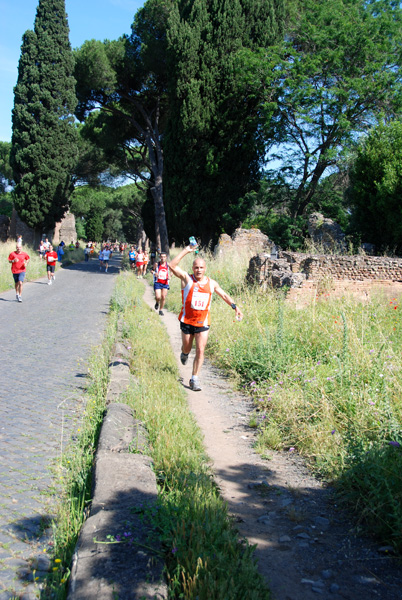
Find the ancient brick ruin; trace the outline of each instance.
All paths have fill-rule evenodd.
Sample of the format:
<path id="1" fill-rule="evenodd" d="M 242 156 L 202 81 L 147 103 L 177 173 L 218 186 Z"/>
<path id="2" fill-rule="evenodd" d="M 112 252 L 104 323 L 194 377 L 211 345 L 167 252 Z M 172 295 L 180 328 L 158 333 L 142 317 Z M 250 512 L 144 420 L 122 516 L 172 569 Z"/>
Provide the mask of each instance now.
<path id="1" fill-rule="evenodd" d="M 63 240 L 67 245 L 72 241 L 75 243 L 77 240 L 77 236 L 75 222 L 75 217 L 72 213 L 68 212 L 64 216 L 63 220 L 55 225 L 54 232 L 49 232 L 48 236 L 52 241 L 53 245 L 57 245 Z"/>
<path id="2" fill-rule="evenodd" d="M 367 298 L 374 290 L 382 289 L 387 295 L 402 293 L 402 258 L 394 258 L 358 255 L 353 256 L 343 255 L 317 255 L 288 252 L 280 252 L 277 260 L 273 259 L 269 253 L 261 253 L 251 258 L 247 275 L 247 281 L 263 287 L 289 288 L 288 297 L 299 300 L 324 296 L 341 296 L 346 293 L 350 293 L 363 299 Z"/>
<path id="3" fill-rule="evenodd" d="M 13 209 L 11 220 L 6 217 L 8 220 L 8 226 L 5 230 L 4 236 L 1 237 L 1 241 L 7 241 L 16 240 L 18 235 L 22 235 L 23 243 L 36 247 L 42 238 L 46 236 L 52 241 L 53 245 L 57 245 L 63 238 L 66 243 L 77 240 L 77 235 L 75 225 L 75 219 L 74 215 L 68 212 L 65 216 L 62 221 L 56 224 L 55 229 L 48 232 L 41 233 L 32 229 L 21 220 L 16 210 Z M 0 225 L 2 223 L 0 215 Z M 0 235 L 2 230 L 0 228 Z"/>

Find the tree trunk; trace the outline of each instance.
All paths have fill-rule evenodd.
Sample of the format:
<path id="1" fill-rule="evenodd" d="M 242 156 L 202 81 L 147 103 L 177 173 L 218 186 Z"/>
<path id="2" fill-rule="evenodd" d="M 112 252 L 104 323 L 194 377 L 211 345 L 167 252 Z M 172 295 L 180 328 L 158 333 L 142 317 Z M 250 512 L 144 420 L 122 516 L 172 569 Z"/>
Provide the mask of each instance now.
<path id="1" fill-rule="evenodd" d="M 298 188 L 293 208 L 293 219 L 300 215 L 303 215 L 311 202 L 316 190 L 321 177 L 325 170 L 331 164 L 329 161 L 321 162 L 319 161 L 315 168 L 309 185 L 307 186 L 307 182 L 304 178 Z"/>
<path id="2" fill-rule="evenodd" d="M 155 216 L 155 246 L 157 251 L 161 250 L 161 241 L 160 236 L 159 223 Z"/>
<path id="3" fill-rule="evenodd" d="M 143 249 L 141 250 L 146 250 L 148 246 L 148 239 L 144 229 L 144 225 L 142 220 L 141 218 L 137 228 L 136 243 L 137 247 Z"/>
<path id="4" fill-rule="evenodd" d="M 151 136 L 148 132 L 147 139 L 147 143 L 151 165 L 151 169 L 154 181 L 154 185 L 151 189 L 151 193 L 154 201 L 155 211 L 155 222 L 156 244 L 159 249 L 164 252 L 169 253 L 169 245 L 163 197 L 163 154 L 160 142 L 159 135 Z"/>
<path id="5" fill-rule="evenodd" d="M 163 192 L 162 177 L 160 176 L 156 179 L 155 186 L 150 189 L 154 200 L 155 210 L 155 222 L 156 242 L 157 248 L 164 252 L 169 253 L 169 245 L 164 206 L 163 199 Z"/>

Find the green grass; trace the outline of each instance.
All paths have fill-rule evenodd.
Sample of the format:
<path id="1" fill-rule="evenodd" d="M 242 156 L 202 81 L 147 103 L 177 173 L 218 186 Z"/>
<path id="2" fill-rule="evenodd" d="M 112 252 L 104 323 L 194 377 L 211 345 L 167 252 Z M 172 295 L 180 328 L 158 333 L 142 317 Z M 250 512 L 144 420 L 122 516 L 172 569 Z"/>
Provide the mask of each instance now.
<path id="1" fill-rule="evenodd" d="M 259 440 L 256 449 L 265 454 L 267 449 L 296 450 L 305 457 L 316 472 L 336 485 L 341 495 L 355 511 L 358 519 L 369 524 L 382 541 L 392 544 L 402 552 L 402 327 L 400 298 L 387 299 L 381 294 L 364 304 L 347 297 L 337 300 L 327 299 L 298 310 L 275 291 L 262 292 L 239 283 L 239 273 L 236 268 L 236 280 L 231 284 L 226 275 L 233 262 L 228 256 L 227 267 L 209 259 L 207 272 L 232 293 L 246 317 L 238 324 L 228 306 L 217 298 L 212 304 L 212 325 L 207 352 L 216 363 L 233 375 L 238 384 L 254 401 L 259 422 Z M 172 286 L 168 305 L 176 310 L 180 303 L 178 287 Z M 246 268 L 240 276 L 244 279 Z"/>

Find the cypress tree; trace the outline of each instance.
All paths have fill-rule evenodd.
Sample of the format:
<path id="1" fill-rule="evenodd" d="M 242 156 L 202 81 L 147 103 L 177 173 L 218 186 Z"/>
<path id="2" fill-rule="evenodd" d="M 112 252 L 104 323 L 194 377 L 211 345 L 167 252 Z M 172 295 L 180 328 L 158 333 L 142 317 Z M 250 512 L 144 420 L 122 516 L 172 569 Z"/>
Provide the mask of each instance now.
<path id="1" fill-rule="evenodd" d="M 179 242 L 191 235 L 201 236 L 203 244 L 214 240 L 221 231 L 232 232 L 246 216 L 249 208 L 247 201 L 243 200 L 259 179 L 260 160 L 264 153 L 264 144 L 258 133 L 258 110 L 260 98 L 248 94 L 244 84 L 244 78 L 239 76 L 238 57 L 243 48 L 267 47 L 278 38 L 282 27 L 283 0 L 209 0 L 181 0 L 171 14 L 168 34 L 170 69 L 170 112 L 164 141 L 165 171 L 165 197 L 169 232 Z"/>
<path id="2" fill-rule="evenodd" d="M 13 168 L 15 184 L 14 197 L 15 206 L 21 218 L 31 227 L 38 230 L 47 230 L 52 228 L 56 222 L 61 220 L 67 210 L 72 186 L 71 174 L 77 158 L 77 134 L 73 115 L 76 104 L 75 81 L 73 75 L 74 61 L 69 40 L 69 31 L 64 0 L 39 0 L 33 31 L 29 30 L 24 33 L 21 50 L 12 119 L 13 125 L 11 163 Z"/>

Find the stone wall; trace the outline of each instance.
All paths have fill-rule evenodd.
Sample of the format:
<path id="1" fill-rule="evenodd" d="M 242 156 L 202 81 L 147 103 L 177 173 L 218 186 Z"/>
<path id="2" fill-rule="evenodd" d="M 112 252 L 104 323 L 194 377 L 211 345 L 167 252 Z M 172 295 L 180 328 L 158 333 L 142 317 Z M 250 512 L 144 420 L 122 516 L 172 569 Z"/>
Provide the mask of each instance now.
<path id="1" fill-rule="evenodd" d="M 357 281 L 370 280 L 379 280 L 402 281 L 402 258 L 393 258 L 373 256 L 321 255 L 302 255 L 295 253 L 286 253 L 284 252 L 282 256 L 292 264 L 292 271 L 299 271 L 305 274 L 307 279 L 312 279 L 316 280 L 324 276 L 329 277 L 335 280 L 343 280 L 345 279 Z"/>
<path id="2" fill-rule="evenodd" d="M 275 260 L 267 253 L 259 254 L 250 260 L 248 273 L 247 277 L 249 281 L 260 283 L 266 282 L 270 283 L 276 271 L 303 275 L 303 280 L 318 280 L 326 277 L 335 280 L 350 280 L 354 281 L 377 280 L 402 281 L 402 258 L 394 258 L 370 256 L 309 255 L 290 252 L 280 252 L 279 258 Z"/>
<path id="3" fill-rule="evenodd" d="M 8 237 L 4 241 L 16 240 L 18 235 L 22 235 L 23 243 L 24 245 L 28 244 L 34 247 L 38 247 L 41 239 L 46 237 L 51 241 L 54 246 L 58 245 L 60 241 L 64 239 L 65 243 L 69 244 L 73 239 L 74 243 L 77 239 L 75 224 L 75 218 L 73 214 L 67 212 L 62 221 L 56 224 L 55 229 L 43 234 L 31 228 L 22 221 L 14 208 L 8 230 Z"/>
<path id="4" fill-rule="evenodd" d="M 312 255 L 289 252 L 279 252 L 279 259 L 273 259 L 268 253 L 261 253 L 251 258 L 247 275 L 247 281 L 258 285 L 264 288 L 269 286 L 278 289 L 286 286 L 291 290 L 289 297 L 296 297 L 309 296 L 314 297 L 325 295 L 338 296 L 349 292 L 366 298 L 373 290 L 383 289 L 392 294 L 402 293 L 402 258 L 395 258 L 368 256 Z"/>
<path id="5" fill-rule="evenodd" d="M 35 247 L 39 245 L 40 238 L 40 234 L 31 228 L 25 223 L 21 220 L 16 210 L 13 208 L 9 231 L 9 240 L 16 240 L 19 235 L 22 235 L 23 245 L 27 245 L 28 244 Z"/>

